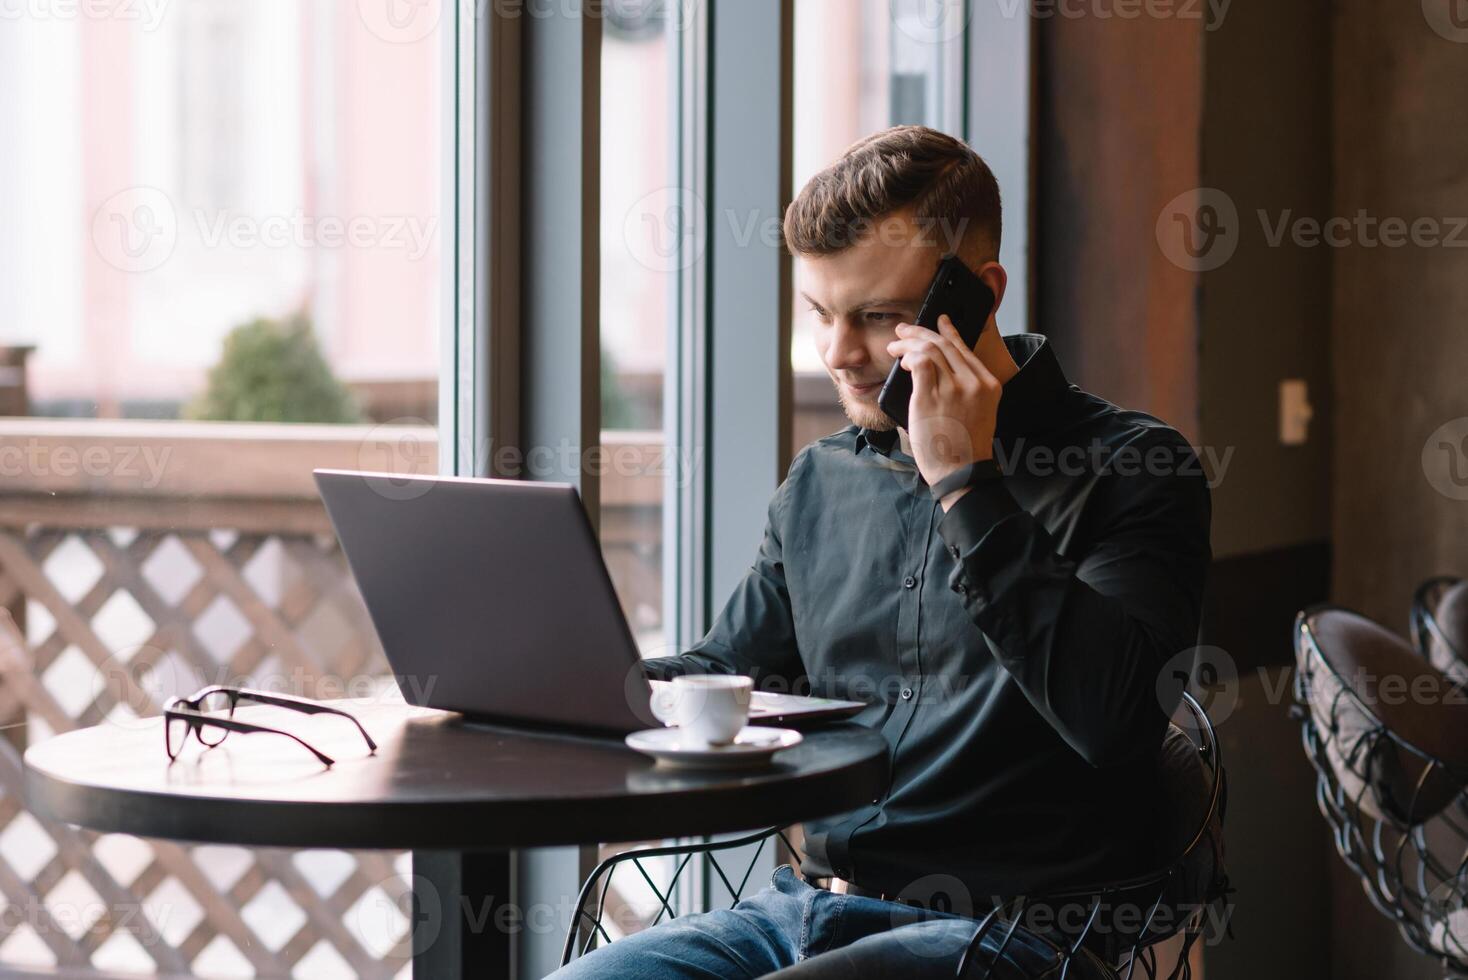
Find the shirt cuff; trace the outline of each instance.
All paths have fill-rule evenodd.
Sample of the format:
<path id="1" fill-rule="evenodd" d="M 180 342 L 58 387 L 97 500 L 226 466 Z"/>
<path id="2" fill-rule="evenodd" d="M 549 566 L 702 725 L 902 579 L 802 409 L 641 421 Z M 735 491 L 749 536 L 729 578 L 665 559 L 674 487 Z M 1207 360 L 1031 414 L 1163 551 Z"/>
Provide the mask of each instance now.
<path id="1" fill-rule="evenodd" d="M 687 672 L 688 668 L 686 663 L 679 655 L 659 658 L 642 659 L 641 664 L 645 677 L 651 680 L 670 680 Z"/>
<path id="2" fill-rule="evenodd" d="M 1002 479 L 983 481 L 969 489 L 947 512 L 941 521 L 938 530 L 955 558 L 974 549 L 991 528 L 1004 518 L 1022 510 Z"/>

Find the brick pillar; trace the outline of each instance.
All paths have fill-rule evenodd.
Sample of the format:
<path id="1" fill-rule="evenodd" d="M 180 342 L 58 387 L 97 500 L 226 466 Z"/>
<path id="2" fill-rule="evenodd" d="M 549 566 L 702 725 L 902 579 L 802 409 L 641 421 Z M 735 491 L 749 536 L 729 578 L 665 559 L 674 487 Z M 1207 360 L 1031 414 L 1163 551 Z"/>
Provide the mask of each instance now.
<path id="1" fill-rule="evenodd" d="M 29 407 L 26 364 L 29 357 L 34 350 L 33 346 L 0 346 L 0 416 L 22 416 L 30 414 Z"/>

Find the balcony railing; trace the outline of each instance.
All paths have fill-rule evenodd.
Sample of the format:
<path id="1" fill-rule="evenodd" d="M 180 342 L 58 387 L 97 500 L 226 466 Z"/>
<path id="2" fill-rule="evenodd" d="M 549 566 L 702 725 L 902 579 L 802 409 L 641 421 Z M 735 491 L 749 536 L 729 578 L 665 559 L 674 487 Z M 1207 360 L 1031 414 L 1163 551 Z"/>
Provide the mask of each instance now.
<path id="1" fill-rule="evenodd" d="M 225 680 L 329 698 L 388 688 L 387 667 L 310 478 L 313 467 L 431 472 L 437 455 L 432 429 L 0 419 L 0 609 L 0 718 L 0 925 L 0 972 L 116 976 L 150 973 L 230 976 L 389 977 L 407 964 L 406 854 L 199 846 L 94 833 L 39 820 L 22 808 L 20 755 L 27 744 L 53 733 L 96 724 L 129 725 L 158 712 L 167 696 Z M 630 619 L 646 623 L 660 606 L 660 476 L 651 467 L 613 467 L 602 477 L 602 541 Z M 607 442 L 636 457 L 658 455 L 658 433 L 608 433 Z"/>

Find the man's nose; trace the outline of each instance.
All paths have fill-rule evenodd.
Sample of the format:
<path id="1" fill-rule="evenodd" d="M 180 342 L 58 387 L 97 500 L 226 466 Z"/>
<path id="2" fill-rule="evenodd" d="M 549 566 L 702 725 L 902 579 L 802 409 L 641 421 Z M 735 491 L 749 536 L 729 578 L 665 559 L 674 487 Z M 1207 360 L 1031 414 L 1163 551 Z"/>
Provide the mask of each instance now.
<path id="1" fill-rule="evenodd" d="M 840 318 L 833 325 L 831 338 L 827 351 L 827 365 L 833 370 L 850 370 L 862 368 L 871 360 L 865 345 L 865 337 L 846 318 Z"/>

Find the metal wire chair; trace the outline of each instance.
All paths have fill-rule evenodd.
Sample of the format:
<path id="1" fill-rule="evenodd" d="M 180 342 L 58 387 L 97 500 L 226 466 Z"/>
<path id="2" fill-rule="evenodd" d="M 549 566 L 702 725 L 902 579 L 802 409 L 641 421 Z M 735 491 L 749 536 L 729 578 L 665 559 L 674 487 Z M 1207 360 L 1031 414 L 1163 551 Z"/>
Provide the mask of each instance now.
<path id="1" fill-rule="evenodd" d="M 1158 945 L 1179 933 L 1183 938 L 1175 963 L 1166 975 L 1169 980 L 1189 980 L 1192 974 L 1190 952 L 1207 925 L 1207 910 L 1232 892 L 1222 865 L 1222 824 L 1226 801 L 1226 777 L 1220 745 L 1208 714 L 1191 694 L 1183 692 L 1181 707 L 1191 715 L 1190 731 L 1185 730 L 1208 777 L 1207 803 L 1197 824 L 1186 828 L 1185 844 L 1174 854 L 1164 855 L 1156 867 L 1127 879 L 1058 890 L 1045 895 L 1020 897 L 1000 905 L 983 918 L 956 973 L 959 978 L 973 976 L 988 980 L 1027 911 L 1039 907 L 1054 909 L 1081 902 L 1086 912 L 1083 926 L 1076 932 L 1053 928 L 1045 938 L 1058 947 L 1052 975 L 1063 980 L 1085 948 L 1118 965 L 1117 976 L 1131 980 L 1140 965 L 1141 974 L 1152 980 L 1159 978 Z M 1116 911 L 1129 907 L 1147 910 L 1139 929 L 1127 931 Z M 988 962 L 982 974 L 970 971 L 982 949 Z M 1003 928 L 1004 937 L 996 947 L 990 940 L 995 930 Z M 1104 937 L 1097 934 L 1103 918 L 1109 918 Z"/>
<path id="2" fill-rule="evenodd" d="M 1438 960 L 1448 977 L 1468 977 L 1468 796 L 1463 733 L 1468 730 L 1468 704 L 1458 699 L 1460 687 L 1413 651 L 1412 646 L 1381 626 L 1348 610 L 1316 606 L 1297 617 L 1294 641 L 1297 666 L 1293 715 L 1301 722 L 1303 746 L 1317 774 L 1316 798 L 1342 860 L 1357 874 L 1371 903 L 1394 923 L 1413 950 Z M 1389 687 L 1420 694 L 1400 699 L 1385 695 Z"/>
<path id="3" fill-rule="evenodd" d="M 1113 934 L 1106 945 L 1107 955 L 1118 949 L 1130 950 L 1124 963 L 1128 980 L 1140 963 L 1142 974 L 1152 980 L 1159 976 L 1155 944 L 1180 932 L 1186 937 L 1177 963 L 1167 977 L 1190 978 L 1188 959 L 1191 946 L 1201 932 L 1208 907 L 1229 891 L 1222 867 L 1221 822 L 1227 794 L 1221 752 L 1211 721 L 1196 700 L 1184 693 L 1182 702 L 1191 719 L 1186 737 L 1197 739 L 1196 752 L 1207 778 L 1206 802 L 1197 825 L 1186 828 L 1186 846 L 1155 870 L 1123 880 L 1059 891 L 1044 897 L 1003 902 L 983 918 L 955 973 L 959 977 L 989 975 L 1021 928 L 1025 911 L 1066 902 L 1085 902 L 1085 925 L 1072 936 L 1050 928 L 1043 937 L 1028 933 L 1029 942 L 1053 945 L 1056 957 L 1050 975 L 1063 980 L 1073 963 L 1086 958 L 1093 975 L 1097 972 L 1096 933 L 1104 907 L 1129 903 L 1148 910 L 1140 929 L 1124 943 Z M 601 923 L 615 870 L 631 863 L 662 905 L 651 925 L 677 916 L 668 894 L 695 857 L 719 879 L 737 904 L 766 842 L 777 840 L 799 859 L 784 830 L 776 828 L 725 841 L 633 849 L 607 858 L 592 872 L 578 895 L 575 916 L 564 945 L 562 965 L 612 939 Z M 720 853 L 759 844 L 736 884 L 718 861 Z M 665 889 L 658 887 L 642 862 L 669 856 L 679 861 Z M 1187 910 L 1159 918 L 1170 901 L 1190 893 Z M 1202 874 L 1202 881 L 1183 882 L 1184 877 Z M 995 944 L 996 929 L 1004 929 L 1004 939 Z"/>
<path id="4" fill-rule="evenodd" d="M 1440 576 L 1423 583 L 1415 592 L 1410 615 L 1411 635 L 1418 652 L 1440 671 L 1460 685 L 1468 685 L 1468 584 L 1458 577 Z"/>
<path id="5" fill-rule="evenodd" d="M 629 865 L 637 870 L 641 879 L 656 897 L 660 907 L 648 928 L 676 917 L 673 892 L 695 857 L 705 882 L 717 878 L 731 897 L 730 907 L 739 901 L 768 842 L 779 841 L 798 865 L 800 852 L 792 845 L 785 828 L 769 828 L 738 837 L 722 840 L 635 848 L 612 855 L 601 862 L 588 877 L 577 898 L 574 916 L 563 947 L 562 966 L 612 940 L 603 923 L 608 898 L 613 894 L 613 880 L 616 870 Z M 660 888 L 649 871 L 648 862 L 664 858 L 675 858 L 674 869 L 666 884 Z M 756 846 L 741 870 L 725 871 L 719 855 L 751 846 Z"/>

